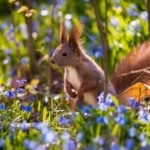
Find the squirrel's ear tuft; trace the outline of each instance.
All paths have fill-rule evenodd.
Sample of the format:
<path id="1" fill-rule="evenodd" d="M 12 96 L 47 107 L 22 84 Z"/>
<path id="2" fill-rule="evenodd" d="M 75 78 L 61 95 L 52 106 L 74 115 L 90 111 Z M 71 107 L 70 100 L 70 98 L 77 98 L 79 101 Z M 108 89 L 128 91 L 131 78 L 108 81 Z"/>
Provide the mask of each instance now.
<path id="1" fill-rule="evenodd" d="M 78 42 L 79 42 L 82 32 L 82 26 L 80 22 L 77 26 L 77 24 L 73 26 L 73 27 L 70 32 L 69 37 L 69 42 L 72 40 Z"/>
<path id="2" fill-rule="evenodd" d="M 63 43 L 67 42 L 67 39 L 65 31 L 65 22 L 63 21 L 60 27 L 60 42 Z"/>
<path id="3" fill-rule="evenodd" d="M 69 45 L 74 52 L 77 53 L 78 56 L 80 52 L 79 51 L 80 38 L 82 33 L 82 27 L 80 23 L 77 25 L 77 24 L 73 26 L 73 27 L 70 32 L 69 36 L 69 40 L 68 41 Z"/>

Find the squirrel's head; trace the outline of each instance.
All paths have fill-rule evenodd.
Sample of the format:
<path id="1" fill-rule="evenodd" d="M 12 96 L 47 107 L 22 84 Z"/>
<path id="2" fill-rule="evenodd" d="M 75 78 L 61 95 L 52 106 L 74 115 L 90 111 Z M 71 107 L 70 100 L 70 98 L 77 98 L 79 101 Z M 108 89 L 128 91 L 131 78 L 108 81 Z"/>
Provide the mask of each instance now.
<path id="1" fill-rule="evenodd" d="M 80 37 L 82 32 L 81 31 L 81 27 L 80 27 L 76 25 L 73 26 L 68 37 L 68 39 L 65 33 L 65 28 L 64 21 L 61 25 L 60 30 L 60 40 L 61 44 L 57 47 L 53 54 L 51 58 L 51 63 L 52 63 L 58 66 L 65 67 L 71 66 L 75 65 L 75 63 L 79 58 L 81 53 L 80 46 L 81 45 L 80 41 Z"/>

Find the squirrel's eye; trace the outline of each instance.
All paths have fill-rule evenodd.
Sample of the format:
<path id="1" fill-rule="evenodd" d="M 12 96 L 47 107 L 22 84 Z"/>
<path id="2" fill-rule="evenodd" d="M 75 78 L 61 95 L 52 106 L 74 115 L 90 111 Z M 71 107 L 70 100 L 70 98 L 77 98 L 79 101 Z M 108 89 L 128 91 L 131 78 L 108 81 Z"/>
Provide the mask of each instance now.
<path id="1" fill-rule="evenodd" d="M 67 56 L 67 54 L 68 53 L 64 52 L 63 51 L 62 56 Z"/>

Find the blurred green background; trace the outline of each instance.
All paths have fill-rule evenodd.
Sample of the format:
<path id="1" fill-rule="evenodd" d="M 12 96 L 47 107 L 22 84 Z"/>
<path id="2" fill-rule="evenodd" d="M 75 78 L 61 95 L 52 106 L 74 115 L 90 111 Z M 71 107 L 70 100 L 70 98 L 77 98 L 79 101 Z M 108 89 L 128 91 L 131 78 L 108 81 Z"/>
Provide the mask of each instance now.
<path id="1" fill-rule="evenodd" d="M 59 28 L 61 21 L 65 19 L 65 24 L 68 32 L 73 23 L 80 21 L 82 22 L 84 28 L 82 38 L 87 53 L 96 60 L 99 65 L 102 66 L 102 49 L 101 40 L 99 35 L 92 2 L 89 0 L 78 0 L 74 1 L 68 0 L 1 0 L 0 3 L 0 58 L 0 85 L 11 86 L 13 87 L 13 80 L 20 78 L 25 78 L 28 80 L 35 78 L 39 78 L 41 82 L 45 86 L 50 87 L 53 85 L 58 85 L 62 82 L 61 75 L 63 74 L 62 70 L 56 68 L 57 70 L 50 64 L 49 57 L 59 44 Z M 105 29 L 107 27 L 108 50 L 108 70 L 109 76 L 113 71 L 118 61 L 122 59 L 135 45 L 148 39 L 148 24 L 147 1 L 143 0 L 138 1 L 134 0 L 97 0 L 97 4 L 99 12 L 100 18 Z M 60 91 L 61 87 L 57 89 Z"/>

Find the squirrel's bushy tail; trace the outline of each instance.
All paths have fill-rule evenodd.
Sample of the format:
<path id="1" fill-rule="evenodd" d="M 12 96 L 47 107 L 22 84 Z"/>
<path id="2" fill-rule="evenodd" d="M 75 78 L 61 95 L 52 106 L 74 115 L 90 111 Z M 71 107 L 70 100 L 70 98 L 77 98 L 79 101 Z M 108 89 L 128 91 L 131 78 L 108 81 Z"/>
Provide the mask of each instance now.
<path id="1" fill-rule="evenodd" d="M 114 86 L 114 87 L 116 91 L 117 96 L 130 86 L 138 82 L 143 82 L 141 83 L 149 84 L 150 86 L 150 42 L 144 42 L 143 44 L 139 45 L 124 58 L 118 65 L 115 71 L 111 77 L 111 81 Z"/>

